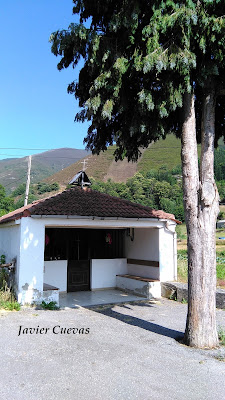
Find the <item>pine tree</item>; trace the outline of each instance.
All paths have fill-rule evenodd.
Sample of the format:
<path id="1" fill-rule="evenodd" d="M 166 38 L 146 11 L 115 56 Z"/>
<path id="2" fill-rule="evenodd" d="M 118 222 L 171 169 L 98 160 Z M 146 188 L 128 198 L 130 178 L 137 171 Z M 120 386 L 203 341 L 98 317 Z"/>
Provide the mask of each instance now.
<path id="1" fill-rule="evenodd" d="M 140 154 L 139 149 L 147 146 L 151 142 L 173 131 L 182 141 L 182 158 L 183 188 L 188 240 L 189 294 L 188 315 L 185 336 L 185 342 L 191 346 L 212 348 L 218 345 L 215 318 L 215 296 L 216 278 L 215 233 L 216 219 L 218 212 L 218 193 L 214 179 L 213 163 L 214 157 L 214 146 L 220 136 L 224 136 L 224 92 L 223 88 L 225 75 L 225 6 L 223 1 L 204 0 L 200 1 L 187 0 L 182 2 L 167 0 L 162 1 L 140 0 L 107 0 L 103 1 L 74 0 L 73 12 L 80 15 L 80 24 L 71 24 L 68 30 L 58 31 L 51 35 L 52 52 L 61 57 L 58 67 L 59 71 L 71 65 L 75 67 L 80 59 L 85 60 L 77 81 L 68 85 L 68 92 L 74 94 L 82 110 L 75 116 L 77 121 L 91 121 L 85 141 L 88 148 L 97 153 L 106 149 L 108 144 L 117 143 L 117 149 L 115 153 L 116 160 L 127 156 L 129 160 L 136 160 Z M 202 143 L 200 172 L 198 167 L 197 140 Z"/>

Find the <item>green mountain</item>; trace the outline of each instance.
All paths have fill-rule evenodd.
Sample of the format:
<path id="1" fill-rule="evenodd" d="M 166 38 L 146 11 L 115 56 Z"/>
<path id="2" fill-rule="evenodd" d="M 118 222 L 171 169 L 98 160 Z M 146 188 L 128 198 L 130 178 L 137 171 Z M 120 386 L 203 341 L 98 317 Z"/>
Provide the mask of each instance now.
<path id="1" fill-rule="evenodd" d="M 88 155 L 86 158 L 86 167 L 85 171 L 89 177 L 93 177 L 95 179 L 105 181 L 111 179 L 115 182 L 125 182 L 137 172 L 146 172 L 152 169 L 158 170 L 161 167 L 165 165 L 169 170 L 181 164 L 180 151 L 181 153 L 181 141 L 173 135 L 168 135 L 165 140 L 161 139 L 157 142 L 153 143 L 146 149 L 140 149 L 142 155 L 136 163 L 129 162 L 126 160 L 115 162 L 113 154 L 115 150 L 115 146 L 110 146 L 107 151 L 103 152 L 98 156 L 94 155 Z M 45 181 L 49 183 L 58 182 L 61 186 L 65 187 L 74 175 L 83 168 L 82 160 L 77 162 L 47 178 Z M 200 153 L 200 147 L 199 149 L 199 155 Z"/>

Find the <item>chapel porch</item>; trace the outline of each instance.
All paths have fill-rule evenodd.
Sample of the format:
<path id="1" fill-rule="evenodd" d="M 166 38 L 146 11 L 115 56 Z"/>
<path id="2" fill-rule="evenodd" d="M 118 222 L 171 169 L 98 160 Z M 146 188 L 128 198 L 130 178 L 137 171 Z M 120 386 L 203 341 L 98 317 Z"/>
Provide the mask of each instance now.
<path id="1" fill-rule="evenodd" d="M 59 308 L 72 308 L 92 306 L 101 305 L 122 303 L 126 302 L 130 302 L 143 300 L 146 298 L 129 293 L 127 293 L 118 289 L 106 289 L 102 290 L 90 291 L 85 291 L 65 293 L 59 293 Z"/>

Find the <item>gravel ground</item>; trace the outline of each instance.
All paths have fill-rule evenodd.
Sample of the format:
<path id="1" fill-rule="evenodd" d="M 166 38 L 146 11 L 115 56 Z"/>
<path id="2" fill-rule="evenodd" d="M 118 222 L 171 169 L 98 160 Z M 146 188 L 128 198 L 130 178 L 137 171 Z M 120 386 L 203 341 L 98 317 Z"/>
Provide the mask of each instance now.
<path id="1" fill-rule="evenodd" d="M 56 311 L 37 310 L 29 308 L 16 312 L 0 312 L 0 362 L 1 374 L 0 397 L 14 400 L 71 399 L 117 399 L 131 400 L 140 398 L 159 400 L 175 399 L 184 400 L 212 400 L 225 398 L 225 362 L 220 360 L 225 358 L 225 348 L 209 351 L 189 348 L 174 340 L 183 334 L 185 326 L 187 305 L 163 299 L 162 301 L 153 303 L 144 301 L 117 305 L 87 308 L 67 309 Z M 225 327 L 225 311 L 217 310 L 218 326 Z"/>

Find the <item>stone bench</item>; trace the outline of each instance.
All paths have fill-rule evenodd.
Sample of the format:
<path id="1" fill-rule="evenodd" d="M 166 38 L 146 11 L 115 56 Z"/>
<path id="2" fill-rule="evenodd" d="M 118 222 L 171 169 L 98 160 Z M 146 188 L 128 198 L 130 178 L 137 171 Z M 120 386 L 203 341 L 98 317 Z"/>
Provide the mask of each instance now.
<path id="1" fill-rule="evenodd" d="M 41 301 L 45 301 L 46 303 L 53 302 L 51 301 L 56 302 L 56 305 L 59 306 L 59 288 L 56 287 L 45 283 L 43 283 L 43 291 Z"/>
<path id="2" fill-rule="evenodd" d="M 143 277 L 132 275 L 127 274 L 123 275 L 117 275 L 116 278 L 116 286 L 117 288 L 126 292 L 130 293 L 149 299 L 156 298 L 160 298 L 161 296 L 161 288 L 160 281 L 158 280 Z"/>
<path id="3" fill-rule="evenodd" d="M 43 283 L 43 291 L 52 290 L 58 290 L 60 289 L 56 287 L 45 283 Z"/>

